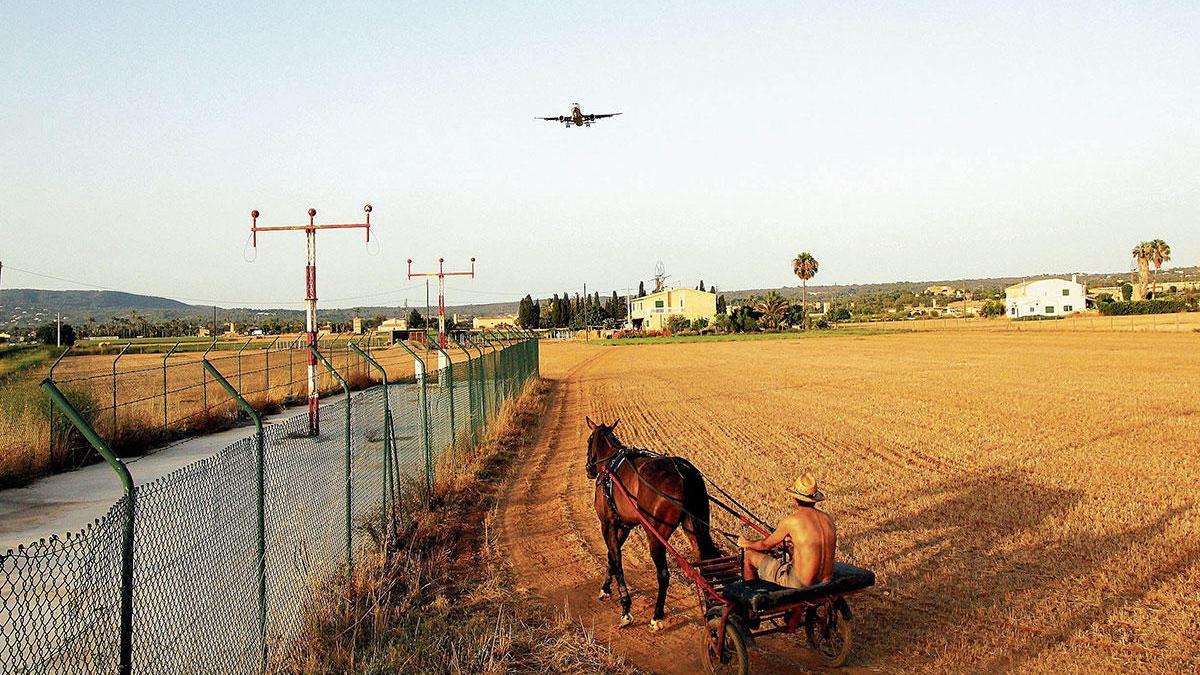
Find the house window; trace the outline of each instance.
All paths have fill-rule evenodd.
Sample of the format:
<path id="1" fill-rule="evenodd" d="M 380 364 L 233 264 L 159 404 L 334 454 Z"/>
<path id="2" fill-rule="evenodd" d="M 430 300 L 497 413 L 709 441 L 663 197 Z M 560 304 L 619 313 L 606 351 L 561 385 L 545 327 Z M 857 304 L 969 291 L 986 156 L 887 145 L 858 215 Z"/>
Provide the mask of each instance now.
<path id="1" fill-rule="evenodd" d="M 1048 314 L 1053 314 L 1054 312 L 1054 307 L 1052 306 L 1046 306 L 1045 309 L 1045 313 Z"/>
<path id="2" fill-rule="evenodd" d="M 1010 314 L 1014 316 L 1016 316 L 1018 312 L 1018 310 L 1016 305 L 1015 305 L 1010 308 Z"/>
<path id="3" fill-rule="evenodd" d="M 1073 306 L 1069 305 L 1064 305 L 1062 309 L 1064 313 L 1065 312 L 1072 312 L 1073 310 Z"/>
<path id="4" fill-rule="evenodd" d="M 1070 294 L 1070 289 L 1065 288 L 1063 289 L 1062 290 L 1062 295 L 1065 296 L 1069 296 Z"/>

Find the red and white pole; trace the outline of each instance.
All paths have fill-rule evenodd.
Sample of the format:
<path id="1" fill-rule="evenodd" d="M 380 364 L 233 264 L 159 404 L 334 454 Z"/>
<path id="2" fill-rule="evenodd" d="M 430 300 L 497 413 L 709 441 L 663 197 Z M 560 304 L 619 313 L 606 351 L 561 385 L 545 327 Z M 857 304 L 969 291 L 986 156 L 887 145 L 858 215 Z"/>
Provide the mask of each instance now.
<path id="1" fill-rule="evenodd" d="M 315 347 L 317 342 L 317 329 L 316 306 L 317 301 L 316 284 L 316 230 L 314 226 L 315 209 L 311 208 L 307 211 L 310 218 L 310 226 L 305 230 L 307 242 L 306 291 L 306 327 L 307 343 L 310 348 Z M 311 348 L 308 353 L 308 411 L 310 435 L 316 436 L 319 432 L 319 402 L 317 376 L 317 359 Z"/>

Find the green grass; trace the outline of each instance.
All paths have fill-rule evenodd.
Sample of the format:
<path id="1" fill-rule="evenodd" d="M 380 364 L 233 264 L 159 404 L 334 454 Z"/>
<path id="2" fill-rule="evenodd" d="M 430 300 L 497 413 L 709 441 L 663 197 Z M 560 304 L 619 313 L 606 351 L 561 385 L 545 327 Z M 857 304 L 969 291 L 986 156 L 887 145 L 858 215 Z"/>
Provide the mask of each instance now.
<path id="1" fill-rule="evenodd" d="M 48 361 L 55 352 L 55 348 L 38 346 L 30 346 L 28 347 L 11 347 L 0 352 L 0 380 L 8 378 Z"/>
<path id="2" fill-rule="evenodd" d="M 803 332 L 743 333 L 656 337 L 644 337 L 600 340 L 598 344 L 611 345 L 665 344 L 674 343 L 709 342 L 800 339 L 857 335 L 855 336 L 889 334 L 907 331 L 895 328 L 846 328 L 848 329 L 814 330 Z"/>

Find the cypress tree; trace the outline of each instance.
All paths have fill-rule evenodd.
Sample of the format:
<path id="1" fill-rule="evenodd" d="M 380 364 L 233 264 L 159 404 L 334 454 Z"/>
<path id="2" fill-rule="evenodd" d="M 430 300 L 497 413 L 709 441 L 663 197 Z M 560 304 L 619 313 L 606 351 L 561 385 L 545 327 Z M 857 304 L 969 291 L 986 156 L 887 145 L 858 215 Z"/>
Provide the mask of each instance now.
<path id="1" fill-rule="evenodd" d="M 646 294 L 644 285 L 644 281 L 639 281 L 638 293 L 638 297 L 644 297 Z"/>

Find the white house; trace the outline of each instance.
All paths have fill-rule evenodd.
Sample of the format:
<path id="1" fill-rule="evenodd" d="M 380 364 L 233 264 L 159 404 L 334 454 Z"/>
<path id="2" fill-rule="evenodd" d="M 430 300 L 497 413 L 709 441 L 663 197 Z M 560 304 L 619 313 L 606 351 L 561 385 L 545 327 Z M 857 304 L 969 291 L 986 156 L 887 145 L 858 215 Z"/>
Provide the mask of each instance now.
<path id="1" fill-rule="evenodd" d="M 1053 278 L 1028 281 L 1011 286 L 1005 289 L 1007 316 L 1012 319 L 1033 316 L 1062 316 L 1086 309 L 1086 288 L 1073 276 L 1072 280 Z"/>

